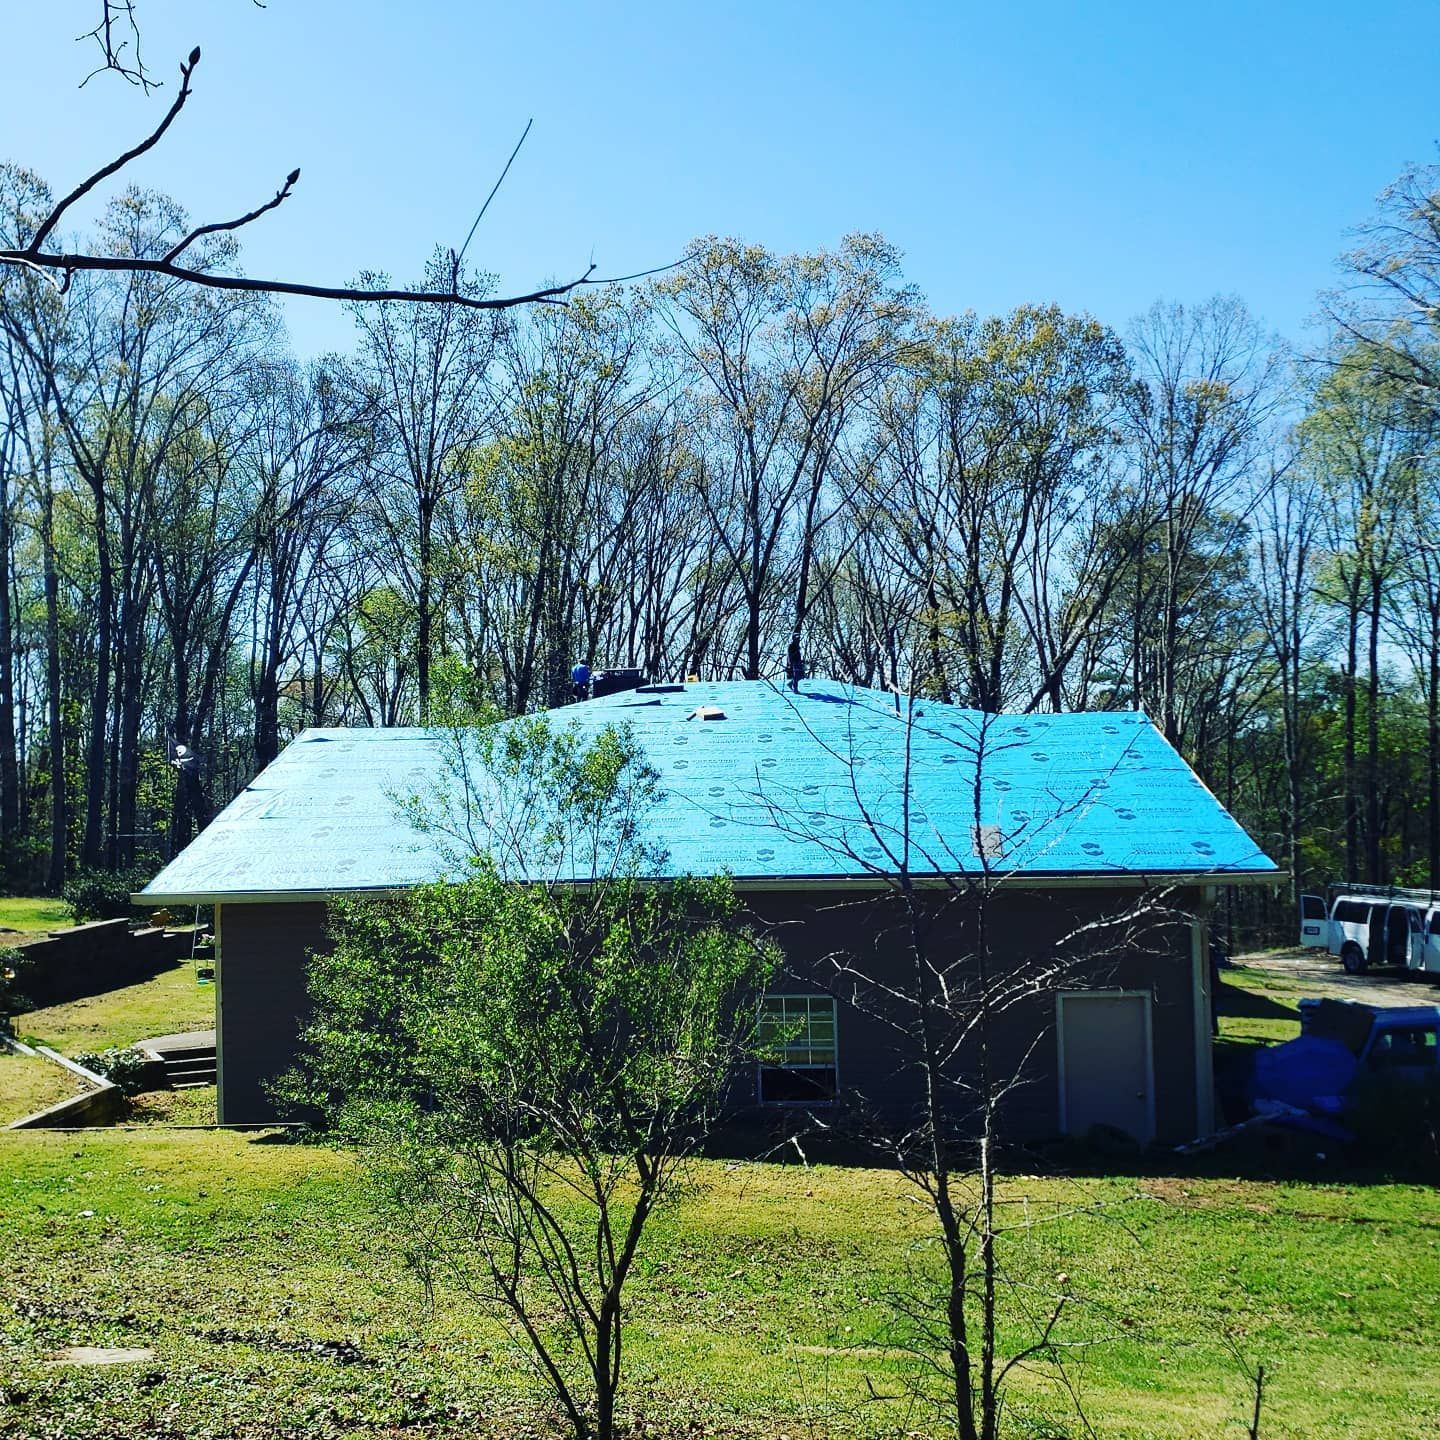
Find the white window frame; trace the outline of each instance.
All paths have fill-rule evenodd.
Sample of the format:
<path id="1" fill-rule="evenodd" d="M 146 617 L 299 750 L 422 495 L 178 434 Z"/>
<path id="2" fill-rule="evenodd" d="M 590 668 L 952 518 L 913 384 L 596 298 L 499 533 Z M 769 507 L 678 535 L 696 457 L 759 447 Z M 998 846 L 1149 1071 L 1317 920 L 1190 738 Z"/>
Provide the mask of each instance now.
<path id="1" fill-rule="evenodd" d="M 834 996 L 821 992 L 800 992 L 787 991 L 765 993 L 760 1000 L 762 1013 L 769 1002 L 802 1001 L 806 1003 L 806 1020 L 807 1032 L 809 1025 L 809 1009 L 815 1002 L 824 1002 L 830 1006 L 833 1025 L 832 1049 L 834 1058 L 829 1066 L 789 1066 L 763 1061 L 757 1061 L 755 1076 L 755 1092 L 757 1102 L 767 1108 L 818 1108 L 837 1104 L 840 1091 L 839 1030 L 838 1005 Z M 763 1093 L 763 1072 L 767 1069 L 793 1069 L 799 1071 L 829 1069 L 834 1075 L 833 1096 L 828 1099 L 796 1100 L 766 1100 Z"/>
<path id="2" fill-rule="evenodd" d="M 1064 1005 L 1066 1001 L 1100 998 L 1135 998 L 1144 1000 L 1143 1010 L 1145 1025 L 1145 1059 L 1148 1081 L 1146 1092 L 1146 1119 L 1150 1135 L 1144 1143 L 1150 1143 L 1156 1135 L 1156 1112 L 1153 1019 L 1154 996 L 1150 989 L 1099 988 L 1095 989 L 1059 991 L 1056 995 L 1057 1074 L 1058 1086 L 1058 1113 L 1061 1135 L 1069 1135 L 1064 1032 Z"/>

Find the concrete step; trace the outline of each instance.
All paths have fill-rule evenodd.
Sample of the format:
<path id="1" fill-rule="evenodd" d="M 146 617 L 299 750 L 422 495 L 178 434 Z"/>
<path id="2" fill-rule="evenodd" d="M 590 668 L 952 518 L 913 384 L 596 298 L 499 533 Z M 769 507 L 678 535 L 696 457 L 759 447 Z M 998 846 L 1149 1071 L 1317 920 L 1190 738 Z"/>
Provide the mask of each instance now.
<path id="1" fill-rule="evenodd" d="M 216 1053 L 214 1047 L 187 1047 L 186 1049 L 168 1052 L 163 1062 L 165 1078 L 170 1087 L 176 1089 L 197 1087 L 215 1084 L 217 1077 Z"/>
<path id="2" fill-rule="evenodd" d="M 214 1085 L 217 1079 L 217 1055 L 214 1031 L 191 1031 L 139 1041 L 139 1048 L 159 1066 L 165 1084 L 174 1089 L 191 1088 Z"/>

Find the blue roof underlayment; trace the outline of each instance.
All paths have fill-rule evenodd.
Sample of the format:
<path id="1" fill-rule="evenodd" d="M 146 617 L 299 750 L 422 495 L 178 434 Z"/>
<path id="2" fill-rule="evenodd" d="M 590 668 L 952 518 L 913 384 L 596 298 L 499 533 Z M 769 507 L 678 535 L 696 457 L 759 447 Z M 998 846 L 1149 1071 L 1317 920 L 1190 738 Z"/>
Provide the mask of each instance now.
<path id="1" fill-rule="evenodd" d="M 738 881 L 821 883 L 893 872 L 905 839 L 904 778 L 909 765 L 909 867 L 914 873 L 1007 872 L 1104 884 L 1107 877 L 1197 875 L 1231 880 L 1274 876 L 1275 868 L 1143 714 L 1126 712 L 999 716 L 827 682 L 806 681 L 797 695 L 769 682 L 703 683 L 622 693 L 552 711 L 552 718 L 592 734 L 608 723 L 629 722 L 660 777 L 663 796 L 648 816 L 649 837 L 668 850 L 667 873 L 730 873 Z M 416 831 L 400 810 L 399 796 L 431 793 L 446 777 L 441 738 L 419 728 L 307 730 L 258 776 L 144 891 L 155 901 L 302 896 L 409 886 L 442 877 L 457 867 L 443 844 Z M 723 709 L 724 720 L 690 718 L 701 705 Z"/>

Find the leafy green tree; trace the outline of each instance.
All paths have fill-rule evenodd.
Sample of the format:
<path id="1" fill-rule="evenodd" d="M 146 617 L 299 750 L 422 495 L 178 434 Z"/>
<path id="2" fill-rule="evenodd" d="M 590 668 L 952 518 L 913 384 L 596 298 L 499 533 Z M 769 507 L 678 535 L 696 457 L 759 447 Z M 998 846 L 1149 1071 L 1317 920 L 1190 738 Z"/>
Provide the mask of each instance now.
<path id="1" fill-rule="evenodd" d="M 712 236 L 696 241 L 686 265 L 655 285 L 658 315 L 671 332 L 705 422 L 706 464 L 695 476 L 694 490 L 715 548 L 730 570 L 744 632 L 734 637 L 734 667 L 753 680 L 764 673 L 762 657 L 788 611 L 790 633 L 801 635 L 811 605 L 820 535 L 859 485 L 843 463 L 847 434 L 908 346 L 919 297 L 899 276 L 899 252 L 878 234 L 847 235 L 836 252 L 777 256 L 758 246 Z"/>
<path id="2" fill-rule="evenodd" d="M 1434 411 L 1440 404 L 1440 237 L 1440 164 L 1410 165 L 1379 196 L 1374 216 L 1359 230 L 1359 243 L 1342 260 L 1355 283 L 1327 298 L 1327 308 L 1340 333 L 1357 342 L 1377 371 L 1409 392 L 1415 402 Z"/>
<path id="3" fill-rule="evenodd" d="M 1058 307 L 1021 306 L 1006 317 L 965 317 L 928 323 L 906 356 L 906 370 L 878 407 L 882 452 L 865 487 L 860 522 L 880 539 L 882 567 L 907 578 L 914 612 L 924 615 L 929 655 L 924 685 L 940 698 L 994 711 L 1014 705 L 1064 707 L 1066 674 L 1125 571 L 1123 547 L 1095 544 L 1102 526 L 1114 524 L 1114 489 L 1109 473 L 1118 443 L 1117 419 L 1130 380 L 1120 339 L 1090 317 L 1065 315 Z"/>
<path id="4" fill-rule="evenodd" d="M 416 637 L 414 648 L 418 712 L 423 723 L 428 717 L 431 665 L 437 646 L 435 627 L 446 578 L 438 566 L 437 527 L 440 517 L 465 485 L 471 453 L 487 432 L 492 407 L 487 381 L 497 329 L 484 312 L 455 305 L 386 304 L 350 306 L 359 331 L 360 357 L 356 375 L 362 403 L 369 408 L 376 435 L 370 459 L 375 472 L 374 507 L 377 540 L 415 613 Z M 428 263 L 421 292 L 444 292 L 449 286 L 478 298 L 482 283 L 465 276 L 458 261 L 438 250 Z M 361 284 L 385 289 L 385 276 L 365 275 Z"/>
<path id="5" fill-rule="evenodd" d="M 628 733 L 609 728 L 590 741 L 541 719 L 454 733 L 456 786 L 448 796 L 419 797 L 411 811 L 424 828 L 465 842 L 471 822 L 452 825 L 436 807 L 448 802 L 462 815 L 486 814 L 493 848 L 471 855 L 462 880 L 419 888 L 396 899 L 349 901 L 333 914 L 334 950 L 312 960 L 310 982 L 315 1018 L 305 1033 L 309 1059 L 284 1088 L 291 1098 L 323 1109 L 340 1139 L 357 1147 L 426 1281 L 440 1273 L 499 1308 L 579 1440 L 607 1440 L 616 1433 L 624 1354 L 624 1291 L 655 1209 L 673 1195 L 682 1163 L 707 1136 L 736 1065 L 757 1053 L 757 999 L 775 965 L 774 951 L 740 924 L 736 897 L 725 879 L 656 881 L 662 857 L 646 843 L 638 821 L 655 795 L 655 779 Z"/>
<path id="6" fill-rule="evenodd" d="M 1419 464 L 1428 438 L 1423 432 L 1423 418 L 1400 385 L 1374 364 L 1366 349 L 1349 347 L 1339 352 L 1312 397 L 1310 409 L 1298 427 L 1301 461 L 1314 476 L 1322 496 L 1326 558 L 1317 581 L 1321 600 L 1342 618 L 1345 728 L 1345 860 L 1347 876 L 1381 883 L 1383 842 L 1379 782 L 1382 673 L 1387 594 L 1397 589 L 1406 536 L 1403 517 L 1416 491 Z"/>

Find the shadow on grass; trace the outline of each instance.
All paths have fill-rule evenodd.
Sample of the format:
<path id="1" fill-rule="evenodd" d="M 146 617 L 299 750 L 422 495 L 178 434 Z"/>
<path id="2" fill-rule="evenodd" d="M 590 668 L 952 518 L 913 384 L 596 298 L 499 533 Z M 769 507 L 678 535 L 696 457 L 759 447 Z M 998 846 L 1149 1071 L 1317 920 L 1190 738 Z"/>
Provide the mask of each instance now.
<path id="1" fill-rule="evenodd" d="M 1221 982 L 1216 988 L 1214 998 L 1215 1011 L 1218 1015 L 1235 1018 L 1280 1020 L 1293 1022 L 1298 1020 L 1298 1010 L 1292 1005 L 1286 1005 L 1266 995 L 1224 981 L 1223 976 Z"/>
<path id="2" fill-rule="evenodd" d="M 1162 1147 L 1105 1153 L 1081 1142 L 1051 1148 L 1045 1160 L 1054 1173 L 1095 1178 L 1124 1175 L 1363 1187 L 1399 1184 L 1440 1184 L 1440 1164 L 1432 1154 L 1398 1158 L 1378 1156 L 1359 1142 L 1347 1143 L 1277 1124 L 1241 1133 L 1200 1154 L 1181 1155 Z"/>
<path id="3" fill-rule="evenodd" d="M 1405 1183 L 1440 1184 L 1440 1163 L 1429 1148 L 1400 1156 L 1388 1145 L 1385 1154 L 1358 1143 L 1346 1143 L 1281 1124 L 1269 1124 L 1241 1132 L 1198 1154 L 1181 1155 L 1170 1145 L 1142 1146 L 1119 1132 L 1098 1131 L 1085 1139 L 1059 1139 L 1033 1144 L 1003 1145 L 999 1154 L 1005 1174 L 1079 1178 L 1160 1177 L 1359 1186 Z M 796 1166 L 833 1165 L 869 1169 L 894 1169 L 894 1163 L 880 1147 L 838 1130 L 808 1132 L 798 1122 L 787 1135 L 752 1126 L 731 1124 L 712 1136 L 703 1153 L 714 1159 Z"/>
<path id="4" fill-rule="evenodd" d="M 103 971 L 77 967 L 47 972 L 34 978 L 28 990 L 24 988 L 26 976 L 21 975 L 13 1016 L 17 1033 L 23 1030 L 23 1017 L 29 1012 L 91 999 L 142 984 L 187 965 L 188 958 L 169 952 L 165 952 L 142 962 L 128 962 Z"/>

